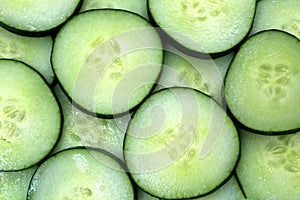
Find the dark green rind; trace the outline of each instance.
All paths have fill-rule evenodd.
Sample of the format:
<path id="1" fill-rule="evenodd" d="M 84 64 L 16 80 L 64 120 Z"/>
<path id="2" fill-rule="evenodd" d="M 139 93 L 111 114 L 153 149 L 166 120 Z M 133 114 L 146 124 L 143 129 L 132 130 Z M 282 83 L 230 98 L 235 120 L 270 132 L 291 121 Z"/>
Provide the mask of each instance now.
<path id="1" fill-rule="evenodd" d="M 51 92 L 57 103 L 57 105 L 60 111 L 60 128 L 57 139 L 55 143 L 52 148 L 52 149 L 49 150 L 48 154 L 47 154 L 39 161 L 28 166 L 24 168 L 19 169 L 1 170 L 0 171 L 1 172 L 17 172 L 19 171 L 28 169 L 43 162 L 50 155 L 51 155 L 52 150 L 53 150 L 59 141 L 61 136 L 64 120 L 62 113 L 62 109 L 58 99 L 56 95 L 53 91 L 53 90 L 47 81 L 40 72 L 39 72 L 35 69 L 29 65 L 21 61 L 12 59 L 0 59 L 0 61 L 3 60 L 5 60 L 17 62 L 23 64 L 33 71 L 43 80 L 45 85 L 48 86 L 48 87 Z"/>
<path id="2" fill-rule="evenodd" d="M 112 115 L 92 112 L 86 109 L 79 104 L 74 101 L 73 99 L 67 92 L 64 88 L 63 85 L 57 76 L 54 77 L 54 83 L 59 85 L 69 100 L 72 104 L 74 106 L 83 112 L 92 116 L 100 118 L 109 119 L 119 118 L 124 116 L 128 114 L 132 114 L 133 112 L 137 110 L 138 107 L 148 98 L 149 98 L 154 91 L 161 76 L 162 72 L 162 67 L 160 71 L 160 72 L 151 89 L 148 94 L 144 97 L 144 99 L 135 106 L 129 109 L 128 111 L 120 113 L 110 114 Z M 83 14 L 87 12 L 101 10 L 117 10 L 127 12 L 135 15 L 147 21 L 149 21 L 149 20 L 142 16 L 138 14 L 131 11 L 119 9 L 106 8 L 103 8 L 99 9 L 95 9 L 87 10 L 75 15 L 75 16 L 78 15 Z M 51 59 L 50 58 L 52 69 L 55 75 L 56 73 L 53 64 L 53 52 L 54 48 L 52 48 Z M 162 66 L 164 61 L 164 56 L 163 45 L 162 43 L 162 55 L 163 53 L 161 64 Z M 157 31 L 158 35 L 160 30 L 155 27 L 152 27 Z M 56 32 L 55 36 L 54 34 L 53 36 L 54 40 L 53 45 L 55 44 Z M 73 18 L 69 18 L 65 23 L 65 24 L 72 19 Z"/>
<path id="3" fill-rule="evenodd" d="M 226 50 L 221 52 L 211 53 L 205 53 L 193 50 L 181 44 L 170 36 L 168 33 L 161 28 L 159 26 L 155 20 L 149 8 L 149 2 L 152 0 L 147 0 L 147 11 L 149 18 L 150 23 L 154 24 L 152 25 L 158 28 L 158 34 L 159 32 L 161 39 L 162 37 L 163 44 L 169 44 L 174 47 L 178 50 L 185 54 L 196 58 L 205 59 L 215 59 L 224 56 L 233 52 L 237 51 L 240 47 L 247 39 L 250 35 L 254 20 L 256 11 L 256 9 L 255 9 L 254 14 L 252 18 L 252 22 L 247 34 L 243 37 L 241 41 L 240 41 L 234 46 Z M 255 8 L 258 7 L 257 6 L 257 2 L 256 0 Z"/>
<path id="4" fill-rule="evenodd" d="M 239 133 L 243 139 L 241 139 L 241 159 L 237 166 L 236 173 L 237 180 L 247 199 L 266 199 L 271 200 L 294 199 L 298 199 L 300 193 L 299 192 L 300 183 L 297 174 L 299 174 L 299 162 L 294 163 L 288 159 L 300 159 L 296 156 L 289 157 L 289 153 L 294 153 L 299 154 L 299 149 L 296 145 L 299 138 L 299 132 L 292 135 L 258 135 L 255 133 L 240 128 Z M 295 168 L 289 171 L 281 165 L 286 164 L 293 164 Z M 286 141 L 285 138 L 289 137 L 297 134 L 295 142 Z M 285 156 L 287 159 L 279 161 L 280 156 Z M 270 189 L 275 186 L 278 189 Z M 293 151 L 289 151 L 291 147 Z M 248 160 L 251 158 L 256 160 Z M 298 151 L 292 148 L 295 147 Z M 246 158 L 244 154 L 248 156 Z M 283 151 L 281 151 L 283 147 Z"/>
<path id="5" fill-rule="evenodd" d="M 240 139 L 238 136 L 239 146 L 237 159 L 232 170 L 228 176 L 222 181 L 221 181 L 219 185 L 218 185 L 210 191 L 202 195 L 200 195 L 192 197 L 186 197 L 183 199 L 194 199 L 194 200 L 202 197 L 206 197 L 211 194 L 215 192 L 219 189 L 225 184 L 234 176 L 235 176 L 237 166 L 241 157 L 241 146 Z M 129 170 L 127 164 L 126 167 L 132 180 L 134 181 L 138 189 L 139 189 L 153 197 L 158 199 L 165 200 L 174 200 L 179 199 L 181 198 L 175 198 L 177 199 L 171 198 L 173 199 L 163 198 L 158 195 L 160 194 L 156 194 L 150 193 L 145 189 L 139 186 L 135 181 L 132 174 Z M 184 88 L 192 90 L 200 93 L 206 96 L 207 97 L 211 98 L 211 100 L 224 109 L 217 101 L 210 96 L 198 90 L 193 88 L 183 87 L 173 87 L 169 88 L 164 88 L 160 90 L 156 91 L 153 92 L 149 97 L 157 93 L 159 93 L 165 90 L 167 90 L 179 88 Z M 128 125 L 127 128 L 124 140 L 123 149 L 124 147 L 123 153 L 124 153 L 123 157 L 125 158 L 125 165 L 126 163 L 125 148 L 125 144 L 126 138 L 130 123 L 136 113 L 135 111 L 132 115 Z M 245 195 L 241 187 L 240 188 L 245 198 Z M 144 99 L 146 100 L 142 102 L 144 103 L 147 99 Z M 239 183 L 238 181 L 238 185 L 241 186 Z M 231 118 L 229 115 L 228 117 L 231 119 Z M 141 103 L 140 108 L 142 105 Z"/>
<path id="6" fill-rule="evenodd" d="M 34 175 L 42 164 L 50 158 L 56 156 L 62 152 L 66 151 L 70 151 L 80 149 L 84 149 L 101 153 L 111 158 L 120 165 L 121 169 L 122 168 L 129 179 L 131 183 L 133 192 L 134 192 L 134 199 L 136 199 L 137 193 L 137 187 L 131 177 L 129 173 L 126 165 L 124 162 L 114 155 L 107 151 L 99 148 L 84 146 L 75 146 L 77 147 L 72 147 L 56 152 L 41 162 L 37 167 L 30 181 L 30 183 L 27 192 L 27 196 L 26 200 L 30 200 L 29 195 L 29 190 L 31 186 L 32 180 L 33 182 Z"/>
<path id="7" fill-rule="evenodd" d="M 1 21 L 0 22 L 0 26 L 1 26 L 7 30 L 16 34 L 24 36 L 35 37 L 41 37 L 45 36 L 52 35 L 56 34 L 66 21 L 71 18 L 78 13 L 82 5 L 84 0 L 80 0 L 76 8 L 70 16 L 66 18 L 64 22 L 63 22 L 57 26 L 49 29 L 48 30 L 38 31 L 30 31 L 19 29 L 16 28 L 8 25 Z"/>
<path id="8" fill-rule="evenodd" d="M 236 117 L 231 111 L 227 104 L 227 101 L 225 95 L 225 90 L 223 90 L 223 95 L 222 93 L 223 99 L 223 104 L 225 108 L 226 106 L 226 110 L 228 114 L 233 121 L 236 126 L 244 130 L 251 132 L 255 134 L 264 135 L 274 135 L 274 136 L 278 135 L 293 134 L 299 131 L 300 131 L 300 127 L 294 129 L 282 131 L 268 131 L 258 130 L 254 128 L 252 128 L 246 125 L 236 118 Z M 242 48 L 244 43 L 249 39 L 250 39 L 258 34 L 265 32 L 272 31 L 276 31 L 285 33 L 291 36 L 296 39 L 300 42 L 300 39 L 293 35 L 289 33 L 285 32 L 281 30 L 275 29 L 271 29 L 267 30 L 263 30 L 256 33 L 250 36 L 242 43 L 240 45 L 236 51 L 237 52 Z M 230 67 L 233 62 L 235 58 L 237 53 L 235 53 L 227 71 L 226 72 L 223 85 L 225 86 L 226 82 L 226 78 L 228 74 Z"/>
<path id="9" fill-rule="evenodd" d="M 22 200 L 26 199 L 26 197 L 29 185 L 32 177 L 37 167 L 38 166 L 33 166 L 33 167 L 15 172 L 0 172 L 0 199 L 5 200 Z"/>

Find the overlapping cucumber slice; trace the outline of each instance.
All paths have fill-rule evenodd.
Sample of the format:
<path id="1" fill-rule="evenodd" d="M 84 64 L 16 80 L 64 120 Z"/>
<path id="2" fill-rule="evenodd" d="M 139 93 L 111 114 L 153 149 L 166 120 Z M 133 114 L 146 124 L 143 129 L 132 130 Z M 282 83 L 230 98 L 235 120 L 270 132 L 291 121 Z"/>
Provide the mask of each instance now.
<path id="1" fill-rule="evenodd" d="M 151 15 L 155 23 L 167 33 L 174 40 L 187 49 L 197 52 L 208 54 L 216 54 L 230 50 L 244 39 L 250 30 L 253 21 L 256 5 L 256 0 L 243 0 L 239 1 L 229 0 L 203 0 L 205 1 L 192 0 L 188 1 L 184 0 L 166 0 L 162 1 L 158 0 L 149 0 L 148 4 Z"/>
<path id="2" fill-rule="evenodd" d="M 30 200 L 38 200 L 42 199 L 49 200 L 55 199 L 74 200 L 93 199 L 130 200 L 134 200 L 134 190 L 127 174 L 121 164 L 107 153 L 96 149 L 74 148 L 72 149 L 64 150 L 48 158 L 37 170 L 34 175 L 29 188 L 27 199 Z"/>
<path id="3" fill-rule="evenodd" d="M 228 178 L 236 163 L 239 153 L 239 141 L 236 129 L 232 122 L 223 109 L 215 102 L 211 98 L 200 92 L 189 88 L 172 88 L 158 91 L 146 100 L 136 112 L 131 120 L 125 137 L 124 148 L 125 161 L 132 176 L 135 181 L 140 188 L 156 197 L 170 199 L 190 198 L 205 195 L 221 184 Z"/>
<path id="4" fill-rule="evenodd" d="M 274 30 L 269 30 L 255 34 L 243 44 L 235 56 L 227 74 L 225 82 L 225 95 L 227 104 L 232 114 L 244 127 L 269 134 L 292 131 L 296 130 L 300 128 L 300 103 L 300 75 L 299 71 L 300 55 L 300 41 L 294 36 L 282 31 Z"/>
<path id="5" fill-rule="evenodd" d="M 83 0 L 70 0 L 66 1 L 56 0 L 47 1 L 41 0 L 2 0 L 0 8 L 0 25 L 1 25 L 10 30 L 19 34 L 35 36 L 48 35 L 53 29 L 57 28 L 62 24 L 75 13 L 80 6 Z"/>
<path id="6" fill-rule="evenodd" d="M 47 84 L 41 76 L 34 70 L 20 61 L 5 60 L 0 60 L 0 171 L 12 171 L 24 169 L 34 165 L 41 161 L 54 147 L 60 135 L 61 123 L 61 114 L 60 108 L 52 92 Z"/>
<path id="7" fill-rule="evenodd" d="M 300 139 L 300 132 L 293 134 L 273 136 L 256 134 L 244 130 L 240 130 L 241 146 L 241 157 L 237 167 L 237 174 L 248 199 L 271 199 L 275 200 L 286 199 L 297 199 L 300 195 L 300 181 L 299 177 L 300 171 L 300 149 L 299 145 Z"/>
<path id="8" fill-rule="evenodd" d="M 136 14 L 120 10 L 107 9 L 103 10 L 97 10 L 87 11 L 80 14 L 71 19 L 59 32 L 55 40 L 53 50 L 52 60 L 54 71 L 63 88 L 76 104 L 88 112 L 104 117 L 110 117 L 120 114 L 129 112 L 142 102 L 145 97 L 150 93 L 160 73 L 161 69 L 163 56 L 161 40 L 157 32 L 148 21 Z"/>

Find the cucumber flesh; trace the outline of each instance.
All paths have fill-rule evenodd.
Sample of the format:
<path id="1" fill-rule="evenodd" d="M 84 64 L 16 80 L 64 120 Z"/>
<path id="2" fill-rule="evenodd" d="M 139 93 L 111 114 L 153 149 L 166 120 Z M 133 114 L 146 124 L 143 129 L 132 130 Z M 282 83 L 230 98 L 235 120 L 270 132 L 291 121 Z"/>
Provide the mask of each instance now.
<path id="1" fill-rule="evenodd" d="M 227 70 L 234 54 L 232 53 L 214 59 L 210 58 L 204 59 L 196 57 L 191 56 L 179 51 L 179 50 L 172 46 L 167 44 L 164 48 L 165 50 L 164 66 L 156 90 L 166 87 L 188 87 L 196 89 L 212 97 L 221 105 L 223 104 L 224 77 Z M 172 56 L 175 54 L 175 58 Z"/>
<path id="2" fill-rule="evenodd" d="M 299 177 L 300 173 L 300 163 L 299 159 L 300 155 L 300 149 L 299 145 L 300 139 L 300 133 L 290 134 L 286 135 L 272 136 L 255 134 L 244 130 L 240 130 L 241 146 L 241 157 L 236 169 L 238 177 L 248 199 L 268 199 L 272 200 L 293 199 L 298 199 L 300 195 L 300 181 Z"/>
<path id="3" fill-rule="evenodd" d="M 178 51 L 168 46 L 166 51 L 165 49 L 164 63 L 162 72 L 155 91 L 165 88 L 174 87 L 187 87 L 195 89 L 213 97 L 219 104 L 223 104 L 223 97 L 224 81 L 225 75 L 228 69 L 233 58 L 234 54 L 233 52 L 229 54 L 213 59 L 204 59 L 191 57 Z"/>
<path id="4" fill-rule="evenodd" d="M 296 37 L 284 32 L 276 30 L 268 30 L 256 34 L 249 38 L 241 47 L 234 58 L 226 77 L 225 84 L 225 96 L 228 107 L 236 119 L 247 128 L 260 132 L 271 134 L 281 132 L 293 131 L 300 128 L 300 103 L 300 75 L 299 70 L 300 56 L 300 42 Z"/>
<path id="5" fill-rule="evenodd" d="M 60 108 L 52 92 L 47 84 L 38 73 L 28 66 L 18 61 L 1 59 L 0 62 L 0 171 L 12 171 L 24 169 L 34 165 L 41 161 L 52 149 L 59 138 L 61 125 L 61 119 Z"/>
<path id="6" fill-rule="evenodd" d="M 239 186 L 235 177 L 233 176 L 221 187 L 212 193 L 207 195 L 207 196 L 196 198 L 192 198 L 195 200 L 246 200 Z M 159 198 L 157 198 L 147 193 L 140 189 L 138 189 L 137 194 L 137 200 L 159 200 Z"/>
<path id="7" fill-rule="evenodd" d="M 29 187 L 27 199 L 30 200 L 38 200 L 42 199 L 46 200 L 61 199 L 68 200 L 99 199 L 122 200 L 126 199 L 130 200 L 134 200 L 134 191 L 130 180 L 127 174 L 119 163 L 113 158 L 102 151 L 89 149 L 79 148 L 77 149 L 70 149 L 62 151 L 50 157 L 39 167 L 34 175 Z"/>
<path id="8" fill-rule="evenodd" d="M 130 119 L 130 115 L 126 115 L 122 117 L 113 119 L 108 119 L 98 118 L 87 114 L 83 112 L 71 104 L 71 103 L 65 94 L 62 90 L 59 85 L 54 86 L 54 91 L 61 105 L 64 118 L 64 123 L 60 139 L 52 152 L 53 153 L 66 149 L 73 147 L 80 146 L 84 146 L 104 149 L 109 152 L 116 156 L 123 161 L 123 142 L 127 125 Z"/>
<path id="9" fill-rule="evenodd" d="M 159 90 L 164 88 L 175 87 L 175 86 L 180 87 L 188 87 L 196 89 L 206 94 L 209 94 L 208 88 L 206 84 L 206 81 L 202 76 L 198 70 L 198 69 L 185 59 L 179 55 L 175 53 L 168 51 L 166 51 L 164 57 L 164 61 L 163 70 L 157 86 L 156 90 Z"/>
<path id="10" fill-rule="evenodd" d="M 72 18 L 59 32 L 55 40 L 53 49 L 52 60 L 54 71 L 64 90 L 67 94 L 75 103 L 88 112 L 103 117 L 111 118 L 115 115 L 123 114 L 134 109 L 151 92 L 153 87 L 156 82 L 161 70 L 163 56 L 161 40 L 157 32 L 147 20 L 136 14 L 121 10 L 106 9 L 102 10 L 94 10 L 84 12 Z"/>
<path id="11" fill-rule="evenodd" d="M 51 36 L 39 37 L 27 37 L 18 35 L 8 31 L 0 26 L 0 58 L 13 59 L 22 61 L 26 63 L 31 66 L 44 76 L 47 81 L 50 85 L 54 79 L 54 75 L 50 61 L 51 53 L 52 49 L 53 41 Z"/>
<path id="12" fill-rule="evenodd" d="M 300 1 L 290 0 L 281 1 L 279 0 L 261 0 L 263 1 L 258 1 L 257 6 L 256 13 L 251 32 L 251 34 L 257 33 L 257 32 L 270 29 L 276 29 L 284 31 L 294 35 L 300 39 L 300 14 L 299 10 L 300 6 Z"/>
<path id="13" fill-rule="evenodd" d="M 224 185 L 214 192 L 204 197 L 200 198 L 195 198 L 198 200 L 238 200 L 246 200 L 241 189 L 238 184 L 236 179 L 234 176 L 230 178 Z"/>
<path id="14" fill-rule="evenodd" d="M 83 4 L 80 10 L 80 12 L 93 9 L 101 9 L 105 8 L 120 9 L 127 10 L 133 12 L 134 12 L 148 19 L 147 8 L 147 0 L 125 0 L 127 1 L 121 0 L 84 0 Z"/>
<path id="15" fill-rule="evenodd" d="M 211 98 L 200 92 L 189 88 L 171 88 L 158 91 L 149 97 L 139 108 L 133 116 L 129 124 L 125 138 L 124 147 L 124 155 L 127 166 L 133 178 L 139 187 L 145 191 L 156 197 L 169 199 L 190 198 L 204 195 L 211 191 L 222 183 L 228 178 L 236 163 L 239 153 L 239 141 L 235 127 L 230 119 L 222 108 L 215 102 Z"/>
<path id="16" fill-rule="evenodd" d="M 32 177 L 34 173 L 37 168 L 37 166 L 33 166 L 33 167 L 15 172 L 0 172 L 0 199 L 3 200 L 22 200 L 26 199 L 27 193 L 28 188 Z"/>
<path id="17" fill-rule="evenodd" d="M 192 0 L 188 1 L 184 0 L 166 0 L 162 1 L 158 0 L 149 0 L 148 2 L 150 13 L 156 24 L 160 27 L 177 42 L 188 49 L 198 52 L 211 54 L 215 54 L 227 51 L 235 46 L 245 38 L 250 30 L 254 17 L 256 4 L 256 0 L 242 0 L 238 1 L 232 0 L 204 0 L 206 1 Z"/>
<path id="18" fill-rule="evenodd" d="M 66 1 L 56 0 L 49 1 L 39 0 L 2 0 L 0 8 L 0 24 L 9 29 L 17 33 L 27 35 L 42 35 L 46 34 L 66 21 L 70 17 L 71 17 L 76 10 L 80 6 L 81 0 L 70 0 Z"/>

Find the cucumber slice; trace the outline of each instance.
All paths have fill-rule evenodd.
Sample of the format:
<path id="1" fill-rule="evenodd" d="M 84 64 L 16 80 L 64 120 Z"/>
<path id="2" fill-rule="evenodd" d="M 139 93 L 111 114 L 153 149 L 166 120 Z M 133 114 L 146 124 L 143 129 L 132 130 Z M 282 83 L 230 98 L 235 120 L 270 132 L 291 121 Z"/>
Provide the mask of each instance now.
<path id="1" fill-rule="evenodd" d="M 192 0 L 188 1 L 184 0 L 149 0 L 148 3 L 150 13 L 156 24 L 164 30 L 167 34 L 184 47 L 193 51 L 204 53 L 215 54 L 227 51 L 231 49 L 243 40 L 247 35 L 250 30 L 254 17 L 256 4 L 256 0 L 242 0 L 238 1 L 234 0 L 204 0 L 206 1 Z"/>
<path id="2" fill-rule="evenodd" d="M 28 188 L 32 177 L 37 167 L 38 166 L 35 166 L 30 168 L 15 172 L 0 172 L 0 199 L 3 200 L 22 200 L 26 199 Z"/>
<path id="3" fill-rule="evenodd" d="M 54 155 L 41 164 L 34 175 L 29 188 L 27 199 L 30 200 L 38 200 L 42 199 L 47 200 L 59 199 L 70 200 L 95 199 L 124 200 L 134 200 L 134 191 L 130 180 L 127 174 L 119 163 L 113 158 L 104 152 L 100 151 L 84 149 L 81 149 L 73 149 L 65 150 Z"/>
<path id="4" fill-rule="evenodd" d="M 220 105 L 225 104 L 223 103 L 224 77 L 226 72 L 229 66 L 234 55 L 233 51 L 232 53 L 216 58 L 202 59 L 202 58 L 190 56 L 170 45 L 166 44 L 164 47 L 165 50 L 164 63 L 162 72 L 156 88 L 155 89 L 156 91 L 163 88 L 174 87 L 190 87 L 200 91 L 210 96 L 216 100 Z"/>
<path id="5" fill-rule="evenodd" d="M 119 114 L 123 114 L 133 109 L 150 93 L 161 71 L 163 55 L 160 38 L 157 32 L 145 19 L 138 15 L 122 10 L 105 9 L 103 10 L 94 10 L 84 12 L 72 18 L 59 32 L 54 43 L 52 58 L 53 67 L 59 81 L 69 97 L 78 105 L 89 113 L 93 113 L 103 117 L 111 117 Z"/>
<path id="6" fill-rule="evenodd" d="M 75 13 L 77 9 L 81 6 L 82 0 L 70 0 L 66 1 L 56 0 L 47 1 L 41 0 L 1 0 L 0 13 L 0 25 L 6 28 L 19 34 L 30 35 L 45 35 L 55 28 L 59 26 L 63 23 Z"/>
<path id="7" fill-rule="evenodd" d="M 130 119 L 130 115 L 126 115 L 122 117 L 114 119 L 106 119 L 98 118 L 89 115 L 85 113 L 73 106 L 67 97 L 63 92 L 59 85 L 54 86 L 54 91 L 62 107 L 62 111 L 64 116 L 64 123 L 62 133 L 59 141 L 55 148 L 52 152 L 53 153 L 72 147 L 81 146 L 86 146 L 104 149 L 116 156 L 120 159 L 124 161 L 123 154 L 123 142 L 127 126 Z"/>
<path id="8" fill-rule="evenodd" d="M 94 9 L 110 8 L 117 9 L 121 9 L 133 12 L 138 14 L 148 19 L 147 8 L 147 0 L 125 0 L 127 1 L 121 0 L 84 0 L 83 3 L 83 4 L 80 10 L 81 12 L 84 11 Z"/>
<path id="9" fill-rule="evenodd" d="M 223 109 L 215 102 L 211 98 L 200 92 L 189 88 L 171 88 L 158 91 L 150 96 L 139 108 L 133 116 L 129 124 L 125 138 L 124 147 L 124 155 L 127 166 L 134 180 L 140 188 L 152 195 L 160 198 L 173 199 L 198 197 L 196 196 L 205 195 L 224 182 L 229 176 L 234 167 L 239 155 L 239 141 L 236 130 L 234 125 Z"/>
<path id="10" fill-rule="evenodd" d="M 206 94 L 209 94 L 208 88 L 206 84 L 206 80 L 201 75 L 199 70 L 184 58 L 177 54 L 169 51 L 166 51 L 164 57 L 164 61 L 163 70 L 161 74 L 160 78 L 157 84 L 156 90 L 177 86 L 178 87 L 188 87 L 196 89 Z"/>
<path id="11" fill-rule="evenodd" d="M 60 108 L 52 92 L 46 83 L 38 73 L 21 62 L 10 60 L 2 60 L 0 62 L 0 171 L 5 171 L 20 170 L 34 165 L 40 161 L 51 151 L 59 137 L 61 122 Z"/>
<path id="12" fill-rule="evenodd" d="M 300 128 L 300 75 L 299 70 L 300 56 L 300 42 L 296 37 L 284 32 L 276 30 L 270 30 L 255 34 L 243 44 L 237 53 L 228 71 L 225 82 L 225 96 L 229 109 L 237 120 L 247 128 L 268 134 L 272 134 L 276 132 L 281 132 L 294 130 Z"/>
<path id="13" fill-rule="evenodd" d="M 52 49 L 53 41 L 51 36 L 33 38 L 31 37 L 26 37 L 22 36 L 12 33 L 1 27 L 0 28 L 0 58 L 3 58 L 19 60 L 24 62 L 31 66 L 44 76 L 47 81 L 50 85 L 54 79 L 54 75 L 50 61 L 51 53 Z"/>
<path id="14" fill-rule="evenodd" d="M 197 200 L 246 200 L 246 199 L 243 194 L 243 193 L 240 188 L 236 179 L 233 175 L 224 185 L 214 192 L 206 196 L 201 198 L 197 198 Z"/>
<path id="15" fill-rule="evenodd" d="M 239 186 L 235 177 L 233 175 L 224 185 L 212 193 L 207 195 L 207 196 L 196 198 L 192 198 L 195 200 L 246 200 Z M 137 194 L 137 200 L 159 200 L 159 198 L 154 197 L 140 189 L 138 189 Z"/>
<path id="16" fill-rule="evenodd" d="M 165 51 L 164 62 L 163 69 L 159 80 L 155 89 L 157 91 L 164 88 L 175 87 L 189 87 L 200 91 L 206 94 L 211 96 L 220 104 L 224 104 L 223 100 L 224 78 L 227 71 L 233 58 L 234 54 L 233 52 L 215 59 L 203 59 L 191 57 L 185 54 L 181 53 L 167 47 L 168 50 Z"/>
<path id="17" fill-rule="evenodd" d="M 300 0 L 260 0 L 257 4 L 256 15 L 254 20 L 252 29 L 251 34 L 253 34 L 263 30 L 274 29 L 279 29 L 294 35 L 300 39 L 300 14 L 299 10 L 300 6 Z"/>
<path id="18" fill-rule="evenodd" d="M 249 132 L 244 130 L 240 130 L 241 146 L 241 157 L 236 169 L 238 177 L 240 181 L 248 199 L 261 199 L 272 200 L 295 199 L 299 199 L 300 195 L 300 181 L 299 177 L 300 173 L 300 133 L 276 136 L 260 135 Z"/>

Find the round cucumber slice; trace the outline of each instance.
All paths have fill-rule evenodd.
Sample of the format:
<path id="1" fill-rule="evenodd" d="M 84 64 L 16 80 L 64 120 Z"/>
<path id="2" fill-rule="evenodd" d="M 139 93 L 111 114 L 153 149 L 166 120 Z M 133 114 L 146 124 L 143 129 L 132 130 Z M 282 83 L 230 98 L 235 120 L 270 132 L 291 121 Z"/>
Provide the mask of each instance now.
<path id="1" fill-rule="evenodd" d="M 241 47 L 237 53 L 228 71 L 225 82 L 225 96 L 227 104 L 234 117 L 246 127 L 251 129 L 269 134 L 277 132 L 281 132 L 294 130 L 300 128 L 300 75 L 299 70 L 300 56 L 300 42 L 296 37 L 284 32 L 276 30 L 270 30 L 258 33 L 249 38 Z"/>
<path id="2" fill-rule="evenodd" d="M 200 92 L 189 88 L 172 88 L 161 90 L 150 96 L 139 108 L 132 117 L 125 137 L 124 148 L 124 155 L 127 166 L 133 178 L 139 187 L 151 194 L 160 198 L 172 199 L 189 198 L 205 195 L 221 184 L 228 178 L 236 163 L 239 153 L 239 139 L 234 125 L 223 109 L 214 101 L 211 98 Z"/>
<path id="3" fill-rule="evenodd" d="M 300 1 L 296 0 L 287 0 L 283 1 L 279 0 L 260 0 L 257 4 L 256 14 L 251 32 L 251 34 L 257 33 L 257 32 L 270 29 L 275 29 L 282 30 L 289 33 L 294 35 L 300 39 L 300 14 L 299 10 L 300 6 Z"/>
<path id="4" fill-rule="evenodd" d="M 90 149 L 76 148 L 62 151 L 50 157 L 39 167 L 34 175 L 29 188 L 27 199 L 30 200 L 38 200 L 42 199 L 49 200 L 57 199 L 70 200 L 97 199 L 122 200 L 134 200 L 134 191 L 130 180 L 123 168 L 116 160 L 104 152 Z"/>
<path id="5" fill-rule="evenodd" d="M 157 25 L 176 41 L 184 47 L 193 51 L 204 53 L 215 54 L 227 51 L 235 46 L 245 38 L 250 30 L 254 17 L 256 5 L 256 0 L 242 0 L 238 1 L 232 0 L 205 0 L 201 1 L 197 0 L 163 0 L 149 0 L 148 3 L 151 15 Z"/>
<path id="6" fill-rule="evenodd" d="M 241 157 L 236 169 L 238 177 L 240 181 L 248 199 L 270 199 L 274 200 L 291 199 L 298 199 L 300 195 L 300 178 L 299 180 L 300 172 L 300 133 L 274 136 L 256 134 L 244 130 L 240 130 L 241 146 Z"/>
<path id="7" fill-rule="evenodd" d="M 10 60 L 0 60 L 0 171 L 8 171 L 24 169 L 34 165 L 43 159 L 51 151 L 59 137 L 61 125 L 61 119 L 60 108 L 52 92 L 42 77 L 34 70 L 21 62 Z"/>
<path id="8" fill-rule="evenodd" d="M 105 9 L 103 10 L 94 10 L 84 12 L 72 18 L 59 32 L 55 40 L 53 50 L 52 60 L 54 71 L 63 88 L 76 104 L 85 110 L 103 117 L 111 117 L 118 114 L 125 113 L 137 106 L 151 91 L 161 71 L 163 55 L 161 40 L 158 34 L 148 21 L 136 14 L 121 10 Z"/>
<path id="9" fill-rule="evenodd" d="M 59 26 L 72 16 L 75 11 L 81 6 L 82 0 L 70 0 L 66 1 L 56 0 L 47 1 L 41 0 L 1 0 L 0 13 L 0 24 L 8 29 L 20 34 L 33 35 L 42 35 L 46 34 L 53 29 Z"/>

